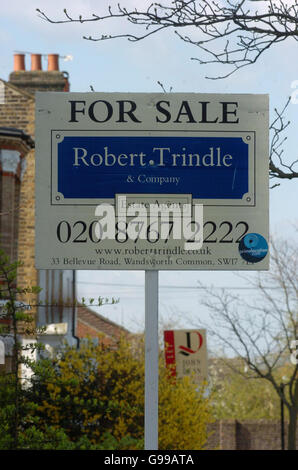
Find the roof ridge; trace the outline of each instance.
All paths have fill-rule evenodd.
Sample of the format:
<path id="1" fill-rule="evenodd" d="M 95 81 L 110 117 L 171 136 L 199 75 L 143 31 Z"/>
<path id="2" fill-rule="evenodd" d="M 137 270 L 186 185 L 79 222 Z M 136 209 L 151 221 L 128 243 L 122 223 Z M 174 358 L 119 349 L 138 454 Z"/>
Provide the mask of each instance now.
<path id="1" fill-rule="evenodd" d="M 80 322 L 85 325 L 89 327 L 94 329 L 95 327 L 95 325 L 90 323 L 87 321 L 81 318 L 80 317 Z M 103 334 L 105 336 L 110 337 L 108 338 L 113 338 L 113 334 L 112 336 L 109 332 L 103 331 L 98 331 L 98 335 Z"/>
<path id="2" fill-rule="evenodd" d="M 23 90 L 23 89 L 18 87 L 7 81 L 1 78 L 0 77 L 0 81 L 2 81 L 3 82 L 5 86 L 7 86 L 15 91 L 16 91 L 25 96 L 33 100 L 35 100 L 35 99 L 34 95 L 28 92 Z"/>
<path id="3" fill-rule="evenodd" d="M 82 309 L 86 310 L 86 313 L 93 315 L 97 318 L 110 324 L 113 326 L 117 327 L 122 330 L 128 333 L 130 333 L 130 331 L 125 328 L 117 323 L 116 323 L 104 316 L 91 309 L 90 308 L 79 303 L 78 306 L 78 308 L 82 308 Z"/>

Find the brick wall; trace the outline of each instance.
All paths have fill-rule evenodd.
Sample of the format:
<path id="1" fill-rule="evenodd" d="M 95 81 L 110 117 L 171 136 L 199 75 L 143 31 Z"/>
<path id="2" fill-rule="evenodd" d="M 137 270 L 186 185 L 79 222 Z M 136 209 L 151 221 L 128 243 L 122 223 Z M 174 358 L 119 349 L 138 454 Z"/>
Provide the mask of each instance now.
<path id="1" fill-rule="evenodd" d="M 37 271 L 35 268 L 35 187 L 34 183 L 35 179 L 35 160 L 34 149 L 26 155 L 27 167 L 23 179 L 20 191 L 19 229 L 18 242 L 18 258 L 23 264 L 18 271 L 18 282 L 19 286 L 24 287 L 27 285 L 38 285 L 38 278 Z"/>
<path id="2" fill-rule="evenodd" d="M 10 83 L 16 87 L 20 87 L 24 91 L 29 93 L 33 93 L 37 90 L 42 91 L 64 91 L 66 86 L 66 77 L 63 72 L 58 71 L 45 71 L 42 70 L 38 71 L 17 71 L 11 73 L 9 79 Z"/>
<path id="3" fill-rule="evenodd" d="M 0 126 L 6 127 L 10 127 L 24 130 L 27 134 L 34 135 L 34 97 L 28 93 L 19 89 L 10 83 L 3 81 L 5 90 L 5 96 L 4 103 L 0 107 Z"/>
<path id="4" fill-rule="evenodd" d="M 35 135 L 35 91 L 39 90 L 44 91 L 63 91 L 65 88 L 66 78 L 63 72 L 55 71 L 19 71 L 10 73 L 9 82 L 2 81 L 5 91 L 5 96 L 4 103 L 0 107 L 0 127 L 14 128 L 22 130 L 34 139 Z M 35 154 L 33 149 L 26 156 L 26 170 L 20 188 L 20 200 L 18 228 L 18 260 L 22 262 L 23 266 L 18 269 L 18 286 L 23 287 L 30 285 L 38 285 L 38 276 L 35 267 L 35 184 Z M 5 190 L 8 198 L 10 194 Z M 12 253 L 16 252 L 15 246 Z"/>
<path id="5" fill-rule="evenodd" d="M 0 175 L 0 200 L 1 204 L 0 209 L 1 216 L 0 227 L 0 234 L 5 250 L 12 260 L 18 259 L 23 264 L 18 270 L 18 277 L 17 282 L 19 287 L 38 286 L 38 273 L 35 267 L 35 153 L 33 148 L 25 155 L 26 167 L 22 180 L 14 175 Z M 9 82 L 1 80 L 4 87 L 4 100 L 0 104 L 0 127 L 22 131 L 34 140 L 35 136 L 35 91 L 64 91 L 67 80 L 65 73 L 57 71 L 41 71 L 17 71 L 10 73 Z M 23 301 L 33 304 L 38 303 L 35 295 L 22 296 Z M 36 313 L 34 308 L 32 315 Z"/>
<path id="6" fill-rule="evenodd" d="M 210 434 L 206 448 L 209 450 L 281 450 L 281 438 L 280 423 L 279 421 L 255 420 L 248 420 L 240 422 L 236 420 L 221 420 L 209 425 L 208 430 Z M 285 423 L 285 446 L 287 446 L 287 423 Z M 297 428 L 297 437 L 296 448 L 298 445 L 298 425 Z"/>

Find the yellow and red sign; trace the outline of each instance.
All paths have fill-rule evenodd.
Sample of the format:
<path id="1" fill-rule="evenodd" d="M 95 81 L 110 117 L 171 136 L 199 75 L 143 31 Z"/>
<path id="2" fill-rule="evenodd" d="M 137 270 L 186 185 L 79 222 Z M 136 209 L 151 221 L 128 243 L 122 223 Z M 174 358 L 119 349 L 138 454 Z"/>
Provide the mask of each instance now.
<path id="1" fill-rule="evenodd" d="M 199 330 L 168 330 L 164 331 L 165 357 L 166 366 L 169 368 L 171 376 L 181 378 L 188 375 L 195 383 L 200 383 L 207 380 L 208 376 L 207 365 L 207 353 L 206 330 L 201 329 Z"/>

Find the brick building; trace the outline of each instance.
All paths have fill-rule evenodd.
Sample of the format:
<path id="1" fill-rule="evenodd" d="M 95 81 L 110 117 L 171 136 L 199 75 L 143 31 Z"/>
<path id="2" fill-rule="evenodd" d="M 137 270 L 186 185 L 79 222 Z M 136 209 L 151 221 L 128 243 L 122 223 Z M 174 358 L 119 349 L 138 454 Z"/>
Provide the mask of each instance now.
<path id="1" fill-rule="evenodd" d="M 76 273 L 72 270 L 35 270 L 35 155 L 34 150 L 35 128 L 35 91 L 49 91 L 62 92 L 69 91 L 68 73 L 59 70 L 59 54 L 48 54 L 47 59 L 47 68 L 43 70 L 43 57 L 39 54 L 31 54 L 31 66 L 29 71 L 26 67 L 24 54 L 14 54 L 14 69 L 7 81 L 0 79 L 0 244 L 12 261 L 19 260 L 24 264 L 18 269 L 18 286 L 23 287 L 39 285 L 43 290 L 38 297 L 22 298 L 24 302 L 39 306 L 32 310 L 37 326 L 48 325 L 47 334 L 39 339 L 51 348 L 59 345 L 65 338 L 71 345 L 78 345 L 86 326 L 86 320 L 88 316 L 88 333 L 92 329 L 91 336 L 95 336 L 100 330 L 111 339 L 111 322 L 101 317 L 96 318 L 95 312 L 79 310 L 75 307 L 76 291 Z M 77 337 L 76 328 L 78 314 L 82 316 Z M 114 332 L 118 336 L 117 328 L 122 331 L 121 327 L 114 325 Z"/>
<path id="2" fill-rule="evenodd" d="M 36 319 L 37 326 L 60 323 L 67 323 L 66 337 L 70 343 L 75 343 L 75 309 L 71 307 L 62 309 L 61 303 L 75 297 L 75 274 L 71 271 L 56 271 L 50 272 L 36 271 L 34 250 L 35 238 L 35 155 L 34 150 L 35 128 L 35 91 L 69 91 L 68 73 L 59 71 L 58 54 L 49 54 L 47 70 L 42 70 L 42 56 L 38 54 L 31 54 L 31 69 L 26 71 L 24 54 L 14 54 L 14 70 L 10 75 L 8 81 L 0 80 L 0 226 L 1 246 L 12 261 L 21 260 L 22 264 L 18 269 L 17 283 L 19 287 L 26 287 L 39 285 L 43 290 L 39 297 L 35 296 L 19 299 L 34 306 L 31 310 Z M 46 336 L 45 342 L 59 343 L 60 334 L 51 335 Z M 48 305 L 36 308 L 39 301 Z"/>

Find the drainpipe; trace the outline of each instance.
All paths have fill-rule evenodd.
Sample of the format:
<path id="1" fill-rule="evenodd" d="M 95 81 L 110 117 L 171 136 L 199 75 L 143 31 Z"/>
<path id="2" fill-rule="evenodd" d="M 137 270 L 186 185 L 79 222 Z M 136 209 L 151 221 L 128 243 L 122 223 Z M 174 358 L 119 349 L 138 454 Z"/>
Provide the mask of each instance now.
<path id="1" fill-rule="evenodd" d="M 285 450 L 285 435 L 284 418 L 284 404 L 283 400 L 284 392 L 284 384 L 280 384 L 281 400 L 280 400 L 281 418 L 281 450 Z"/>
<path id="2" fill-rule="evenodd" d="M 76 311 L 76 272 L 75 270 L 72 271 L 73 275 L 73 298 L 72 317 L 72 336 L 76 339 L 77 343 L 77 349 L 79 349 L 80 345 L 80 339 L 77 335 L 76 337 L 76 320 L 77 318 Z"/>

